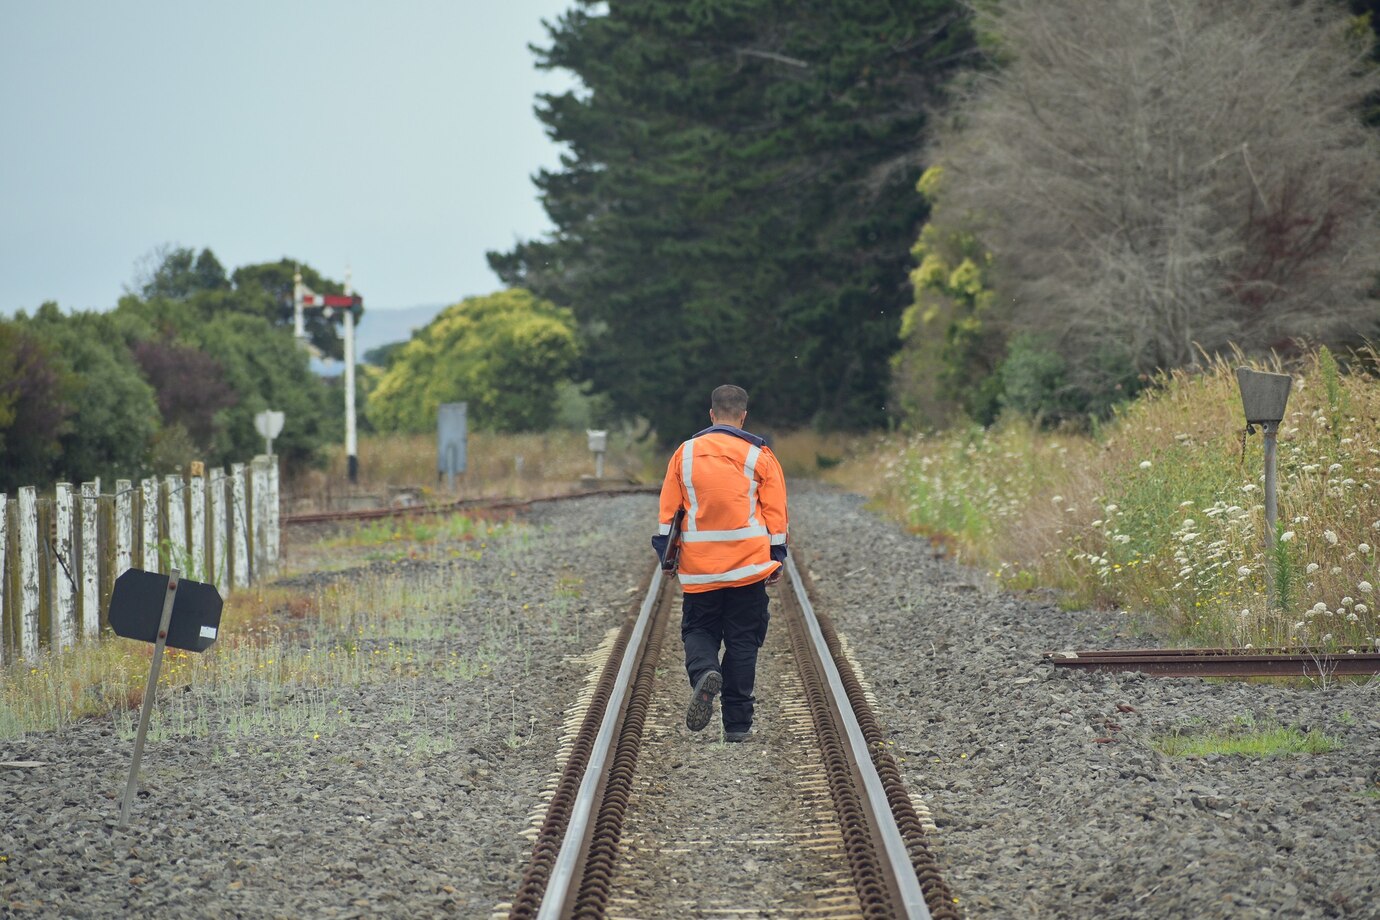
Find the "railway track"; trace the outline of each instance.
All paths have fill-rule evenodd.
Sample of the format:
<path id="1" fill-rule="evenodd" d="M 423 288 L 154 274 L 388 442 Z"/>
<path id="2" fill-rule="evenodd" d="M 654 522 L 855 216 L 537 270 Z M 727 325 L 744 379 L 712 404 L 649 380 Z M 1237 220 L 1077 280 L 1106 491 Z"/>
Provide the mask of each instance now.
<path id="1" fill-rule="evenodd" d="M 540 496 L 524 499 L 480 498 L 464 499 L 436 504 L 423 504 L 394 507 L 294 514 L 285 516 L 281 522 L 286 526 L 298 526 L 374 520 L 402 517 L 418 517 L 465 512 L 515 512 L 528 510 L 534 504 L 546 502 L 564 501 L 594 497 L 634 494 L 654 494 L 660 492 L 658 486 L 628 486 L 612 489 L 589 490 Z"/>
<path id="2" fill-rule="evenodd" d="M 827 618 L 814 612 L 802 574 L 790 560 L 773 607 L 777 636 L 765 645 L 759 663 L 758 737 L 744 745 L 717 742 L 714 725 L 694 737 L 683 728 L 686 693 L 678 638 L 666 634 L 675 621 L 678 591 L 656 568 L 643 585 L 643 601 L 615 638 L 551 791 L 521 884 L 511 904 L 499 906 L 510 918 L 740 916 L 953 918 L 959 916 L 953 897 L 938 871 L 923 822 L 901 781 L 898 768 L 866 700 L 866 694 Z M 752 759 L 770 757 L 788 767 L 794 783 L 756 791 L 751 815 L 715 807 L 725 797 L 721 782 L 753 784 Z M 759 889 L 752 876 L 763 862 L 790 877 L 782 890 Z M 698 873 L 699 892 L 687 890 L 687 875 Z"/>

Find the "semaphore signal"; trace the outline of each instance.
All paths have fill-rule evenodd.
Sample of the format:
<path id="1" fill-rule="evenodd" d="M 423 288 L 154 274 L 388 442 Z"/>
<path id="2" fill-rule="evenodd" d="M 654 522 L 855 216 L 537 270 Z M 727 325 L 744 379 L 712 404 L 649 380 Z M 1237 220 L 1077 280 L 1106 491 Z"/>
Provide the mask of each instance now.
<path id="1" fill-rule="evenodd" d="M 358 466 L 355 395 L 355 357 L 354 326 L 356 318 L 363 306 L 363 297 L 352 292 L 350 272 L 347 267 L 344 295 L 318 294 L 307 287 L 302 281 L 300 270 L 294 273 L 294 333 L 299 343 L 305 347 L 307 342 L 303 318 L 305 309 L 321 309 L 327 319 L 331 319 L 336 310 L 343 311 L 345 373 L 344 380 L 346 419 L 346 442 L 348 477 L 351 484 L 358 481 Z"/>

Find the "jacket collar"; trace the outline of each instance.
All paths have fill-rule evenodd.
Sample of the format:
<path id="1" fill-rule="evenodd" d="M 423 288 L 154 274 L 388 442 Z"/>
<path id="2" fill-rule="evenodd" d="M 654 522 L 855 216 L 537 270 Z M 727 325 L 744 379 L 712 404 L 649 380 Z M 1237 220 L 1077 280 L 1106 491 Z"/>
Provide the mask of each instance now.
<path id="1" fill-rule="evenodd" d="M 759 448 L 765 446 L 765 439 L 736 427 L 725 425 L 714 425 L 693 435 L 691 439 L 711 434 L 721 433 L 737 437 Z"/>

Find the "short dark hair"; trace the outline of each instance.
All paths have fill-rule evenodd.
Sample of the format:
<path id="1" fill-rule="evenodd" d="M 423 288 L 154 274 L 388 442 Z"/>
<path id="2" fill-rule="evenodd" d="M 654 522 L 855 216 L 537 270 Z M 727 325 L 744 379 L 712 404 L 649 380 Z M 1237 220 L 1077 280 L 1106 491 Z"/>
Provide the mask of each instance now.
<path id="1" fill-rule="evenodd" d="M 714 389 L 711 395 L 711 411 L 717 416 L 738 416 L 744 414 L 747 410 L 749 397 L 747 391 L 741 387 L 730 384 L 725 384 Z"/>

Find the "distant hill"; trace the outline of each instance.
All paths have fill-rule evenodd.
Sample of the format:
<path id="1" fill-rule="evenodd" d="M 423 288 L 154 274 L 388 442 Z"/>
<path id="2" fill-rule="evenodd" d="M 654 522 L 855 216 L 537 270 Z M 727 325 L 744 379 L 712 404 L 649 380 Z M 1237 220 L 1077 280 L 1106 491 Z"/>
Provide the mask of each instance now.
<path id="1" fill-rule="evenodd" d="M 356 330 L 356 353 L 361 363 L 369 350 L 386 344 L 408 340 L 414 331 L 423 327 L 433 320 L 444 308 L 446 304 L 438 304 L 395 309 L 378 308 L 367 310 Z M 343 371 L 339 362 L 314 359 L 311 364 L 317 373 L 326 376 L 337 376 Z"/>

